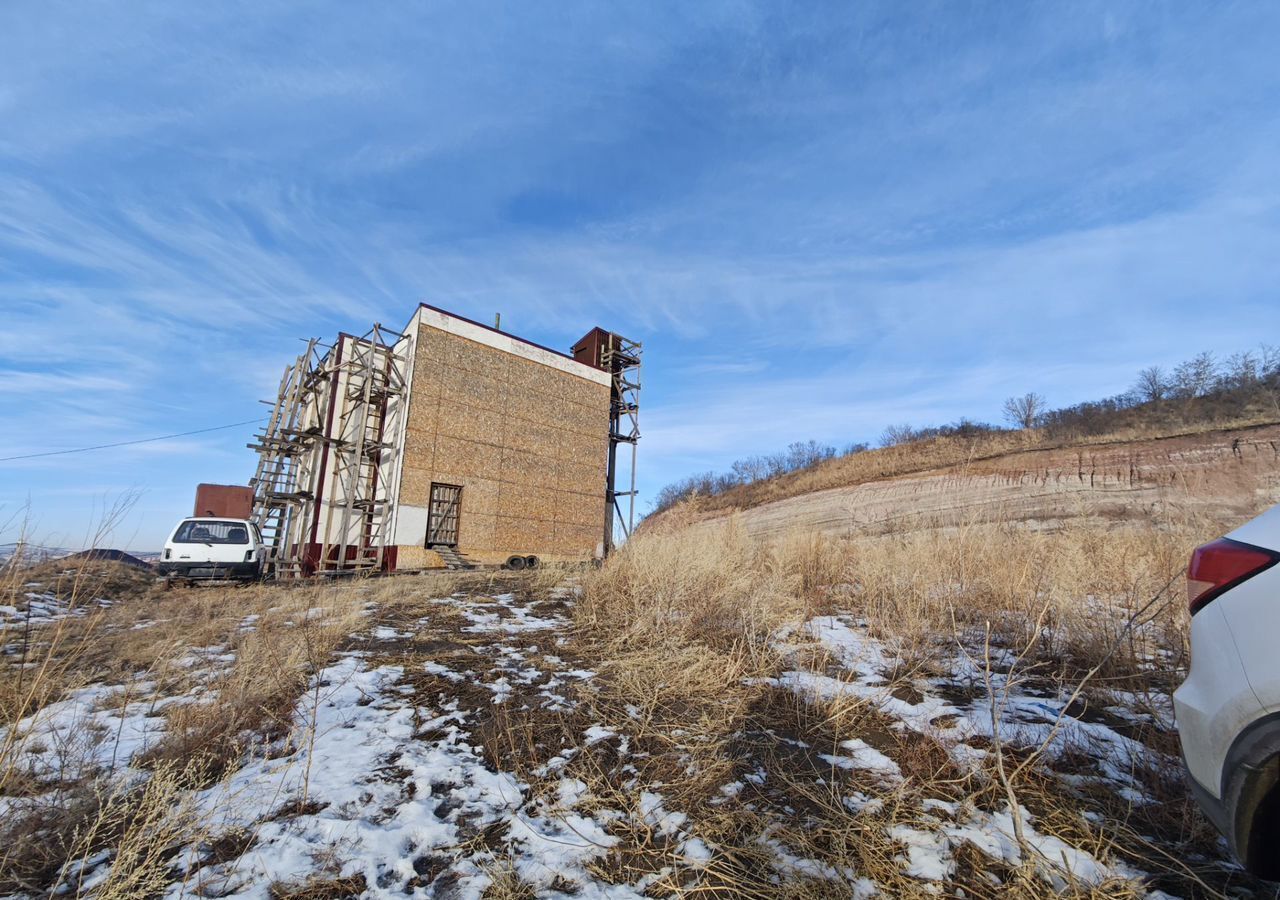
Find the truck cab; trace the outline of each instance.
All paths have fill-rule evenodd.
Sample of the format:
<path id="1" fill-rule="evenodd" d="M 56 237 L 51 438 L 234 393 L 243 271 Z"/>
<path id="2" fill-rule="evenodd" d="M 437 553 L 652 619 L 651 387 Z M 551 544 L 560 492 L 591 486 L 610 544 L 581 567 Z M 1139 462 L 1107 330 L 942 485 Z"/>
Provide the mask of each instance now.
<path id="1" fill-rule="evenodd" d="M 168 579 L 189 580 L 252 580 L 261 577 L 266 553 L 258 527 L 248 519 L 198 517 L 185 519 L 178 523 L 166 542 L 157 568 L 159 573 Z"/>

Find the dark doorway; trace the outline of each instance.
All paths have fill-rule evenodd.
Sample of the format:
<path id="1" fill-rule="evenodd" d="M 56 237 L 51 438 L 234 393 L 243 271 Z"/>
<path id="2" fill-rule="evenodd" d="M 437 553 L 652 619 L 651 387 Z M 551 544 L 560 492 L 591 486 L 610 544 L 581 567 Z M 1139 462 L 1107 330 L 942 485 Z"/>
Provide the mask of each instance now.
<path id="1" fill-rule="evenodd" d="M 433 483 L 431 489 L 429 516 L 426 543 L 426 547 L 441 546 L 456 547 L 458 542 L 459 519 L 462 487 L 454 485 Z"/>

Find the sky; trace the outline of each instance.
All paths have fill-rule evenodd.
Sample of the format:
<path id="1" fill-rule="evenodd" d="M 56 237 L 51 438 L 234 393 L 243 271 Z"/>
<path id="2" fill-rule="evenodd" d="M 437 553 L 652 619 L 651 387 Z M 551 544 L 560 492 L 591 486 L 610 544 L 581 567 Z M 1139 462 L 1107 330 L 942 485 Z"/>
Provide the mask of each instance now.
<path id="1" fill-rule="evenodd" d="M 1280 340 L 1280 4 L 1207 2 L 512 3 L 76 2 L 8 0 L 0 19 L 0 458 L 192 431 L 258 418 L 304 338 L 405 324 L 419 300 L 432 303 L 563 350 L 596 324 L 644 343 L 640 510 L 670 481 L 800 440 L 874 443 L 887 424 L 999 419 L 1004 398 L 1034 389 L 1057 407 L 1126 390 L 1138 368 Z M 158 549 L 202 481 L 244 483 L 253 472 L 252 425 L 101 451 L 0 462 L 0 544 L 25 529 L 44 544 L 81 547 L 104 510 L 124 496 L 134 501 L 109 541 L 133 549 Z"/>

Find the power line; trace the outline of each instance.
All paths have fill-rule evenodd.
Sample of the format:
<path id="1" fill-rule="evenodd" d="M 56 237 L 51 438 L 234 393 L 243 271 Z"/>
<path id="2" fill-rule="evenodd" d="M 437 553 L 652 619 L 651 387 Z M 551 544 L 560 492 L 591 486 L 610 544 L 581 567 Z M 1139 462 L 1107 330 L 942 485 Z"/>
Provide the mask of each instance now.
<path id="1" fill-rule="evenodd" d="M 262 418 L 185 432 L 154 437 L 86 447 L 62 450 L 41 452 L 0 458 L 0 462 L 4 462 L 27 459 L 92 451 L 146 443 L 222 430 L 261 422 Z"/>

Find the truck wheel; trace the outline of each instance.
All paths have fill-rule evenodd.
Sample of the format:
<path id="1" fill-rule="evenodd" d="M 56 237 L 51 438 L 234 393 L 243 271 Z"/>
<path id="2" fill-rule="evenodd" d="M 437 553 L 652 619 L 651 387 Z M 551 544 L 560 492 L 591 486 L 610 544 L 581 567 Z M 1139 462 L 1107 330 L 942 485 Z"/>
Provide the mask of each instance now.
<path id="1" fill-rule="evenodd" d="M 515 571 L 519 571 L 525 569 L 527 564 L 526 558 L 522 556 L 510 556 L 506 563 L 506 568 Z"/>

